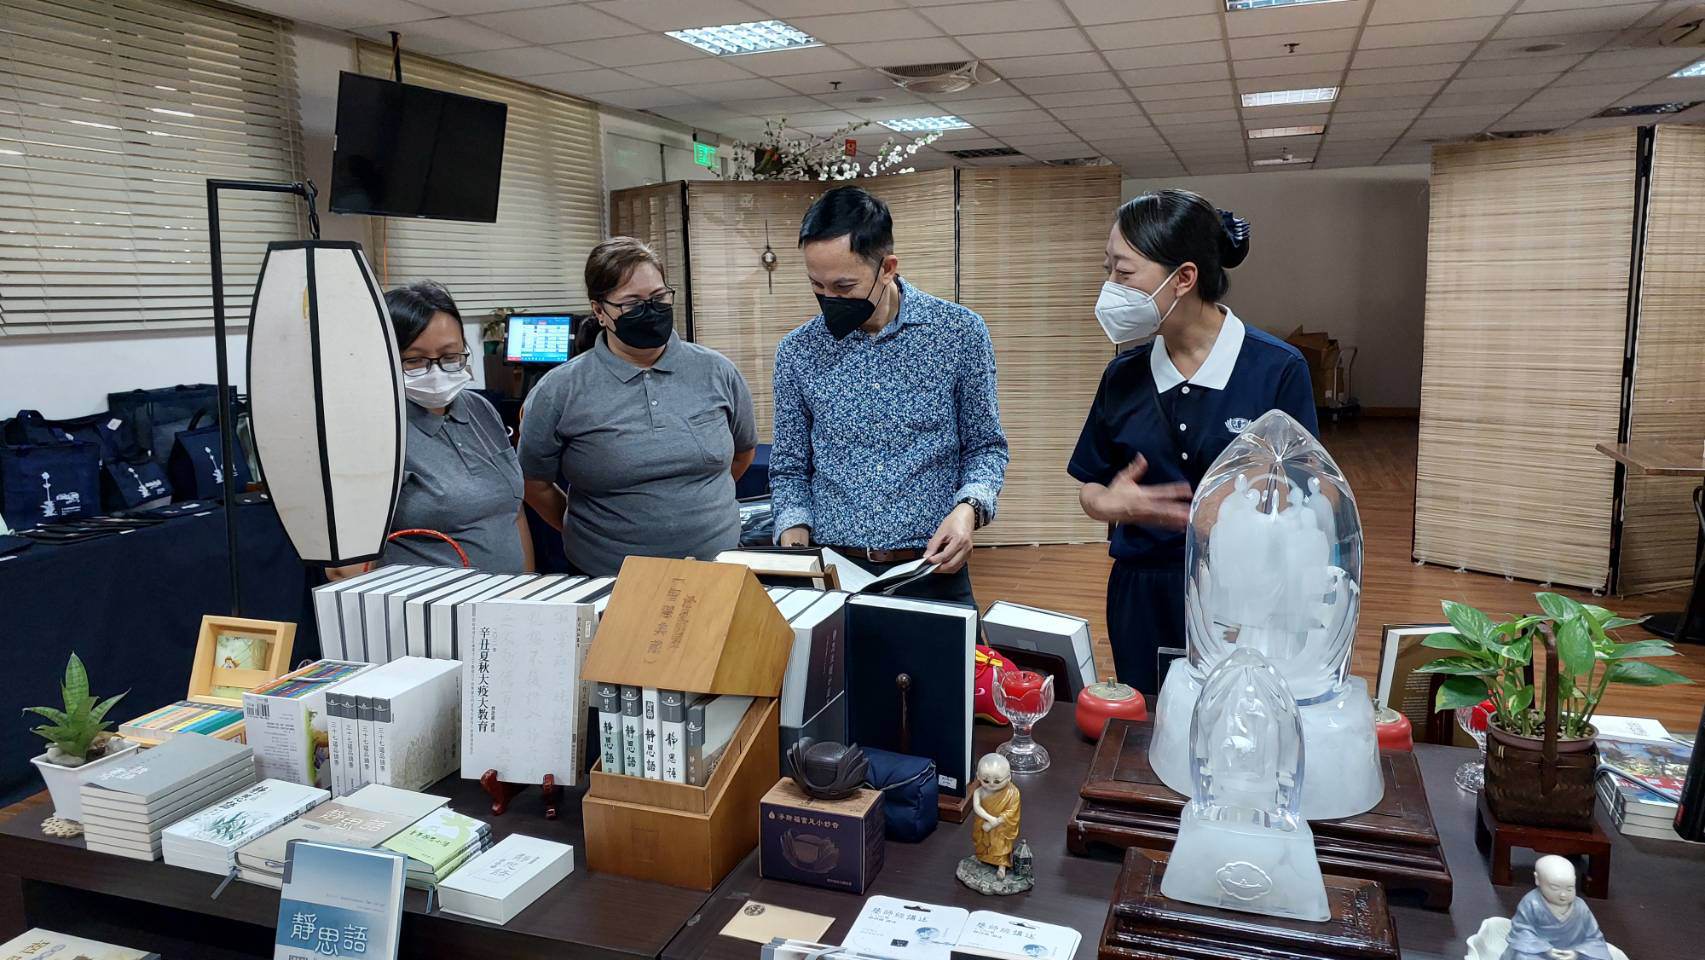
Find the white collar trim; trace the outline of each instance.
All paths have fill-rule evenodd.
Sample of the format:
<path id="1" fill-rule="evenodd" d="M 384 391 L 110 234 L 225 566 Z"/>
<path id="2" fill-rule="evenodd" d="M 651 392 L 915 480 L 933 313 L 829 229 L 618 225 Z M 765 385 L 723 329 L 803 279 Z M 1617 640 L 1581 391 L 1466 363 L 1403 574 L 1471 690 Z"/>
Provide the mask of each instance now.
<path id="1" fill-rule="evenodd" d="M 1210 389 L 1223 390 L 1228 382 L 1245 338 L 1245 326 L 1229 307 L 1222 304 L 1217 307 L 1224 315 L 1224 321 L 1209 354 L 1198 371 L 1191 377 L 1185 378 L 1173 364 L 1165 348 L 1164 337 L 1156 335 L 1150 355 L 1151 374 L 1158 391 L 1163 393 L 1185 382 Z"/>

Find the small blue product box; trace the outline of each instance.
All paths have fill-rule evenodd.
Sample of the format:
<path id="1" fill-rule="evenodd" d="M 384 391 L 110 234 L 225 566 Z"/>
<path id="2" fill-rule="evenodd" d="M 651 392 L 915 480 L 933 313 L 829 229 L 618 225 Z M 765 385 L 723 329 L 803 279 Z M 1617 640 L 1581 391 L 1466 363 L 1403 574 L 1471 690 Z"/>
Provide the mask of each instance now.
<path id="1" fill-rule="evenodd" d="M 790 779 L 782 779 L 761 800 L 760 874 L 765 877 L 862 895 L 884 864 L 885 822 L 881 791 L 863 788 L 844 800 L 826 801 L 810 798 Z"/>

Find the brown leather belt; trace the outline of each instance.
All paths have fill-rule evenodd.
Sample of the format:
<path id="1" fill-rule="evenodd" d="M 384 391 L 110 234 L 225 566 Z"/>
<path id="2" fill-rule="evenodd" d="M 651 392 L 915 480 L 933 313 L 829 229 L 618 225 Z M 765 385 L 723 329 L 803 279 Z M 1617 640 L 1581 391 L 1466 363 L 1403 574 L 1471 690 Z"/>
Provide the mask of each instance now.
<path id="1" fill-rule="evenodd" d="M 878 564 L 895 564 L 913 561 L 924 556 L 925 551 L 920 548 L 893 549 L 889 550 L 856 548 L 841 546 L 835 546 L 830 548 L 850 558 Z"/>

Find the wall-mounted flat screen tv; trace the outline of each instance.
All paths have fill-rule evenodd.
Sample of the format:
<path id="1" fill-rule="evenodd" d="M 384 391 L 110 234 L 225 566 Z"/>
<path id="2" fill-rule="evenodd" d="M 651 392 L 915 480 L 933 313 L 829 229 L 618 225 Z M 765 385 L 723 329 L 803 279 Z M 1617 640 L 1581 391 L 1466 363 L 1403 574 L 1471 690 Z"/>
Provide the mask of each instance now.
<path id="1" fill-rule="evenodd" d="M 335 213 L 489 222 L 496 221 L 507 110 L 507 104 L 344 71 L 340 76 L 330 206 Z"/>

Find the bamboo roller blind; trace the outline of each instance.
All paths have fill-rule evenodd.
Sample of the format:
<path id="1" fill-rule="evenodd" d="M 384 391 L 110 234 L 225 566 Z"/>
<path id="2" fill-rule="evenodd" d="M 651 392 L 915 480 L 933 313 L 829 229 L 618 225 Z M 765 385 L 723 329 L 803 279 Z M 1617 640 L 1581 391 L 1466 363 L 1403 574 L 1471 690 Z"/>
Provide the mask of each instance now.
<path id="1" fill-rule="evenodd" d="M 681 181 L 614 191 L 611 200 L 611 235 L 635 237 L 646 241 L 664 261 L 665 281 L 677 291 L 677 320 L 687 311 L 689 273 L 687 269 L 683 185 Z"/>
<path id="2" fill-rule="evenodd" d="M 1546 582 L 1598 588 L 1608 580 L 1613 466 L 1593 445 L 1617 438 L 1635 196 L 1636 132 L 1630 128 L 1559 137 L 1437 147 L 1433 162 L 1414 548 L 1416 559 Z"/>
<path id="3" fill-rule="evenodd" d="M 1106 273 L 1101 269 L 1106 241 L 1121 194 L 1121 174 L 1117 168 L 964 168 L 960 173 L 960 301 L 987 321 L 996 350 L 1001 416 L 1012 452 L 998 518 L 977 537 L 981 545 L 1105 540 L 1107 528 L 1084 515 L 1078 503 L 1078 485 L 1064 472 L 1105 366 L 1114 352 L 1094 317 L 1094 304 Z"/>
<path id="4" fill-rule="evenodd" d="M 1685 441 L 1697 447 L 1705 438 L 1705 248 L 1699 240 L 1705 233 L 1705 127 L 1663 124 L 1656 128 L 1650 187 L 1628 437 L 1630 441 Z M 1690 498 L 1696 479 L 1627 475 L 1624 485 L 1622 539 L 1617 589 L 1624 593 L 1653 590 L 1688 582 L 1693 570 L 1697 529 Z"/>

